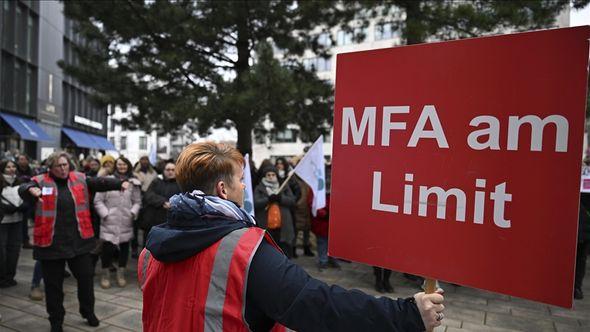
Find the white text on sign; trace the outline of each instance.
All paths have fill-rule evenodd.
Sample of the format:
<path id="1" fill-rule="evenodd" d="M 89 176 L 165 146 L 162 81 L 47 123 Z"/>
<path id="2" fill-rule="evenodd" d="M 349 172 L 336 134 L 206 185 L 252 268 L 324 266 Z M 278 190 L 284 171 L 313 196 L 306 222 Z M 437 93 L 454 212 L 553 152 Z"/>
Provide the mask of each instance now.
<path id="1" fill-rule="evenodd" d="M 438 219 L 446 219 L 446 215 L 449 197 L 453 196 L 456 203 L 455 220 L 459 222 L 466 222 L 467 197 L 464 191 L 459 188 L 451 188 L 446 190 L 440 187 L 434 186 L 430 187 L 424 186 L 419 186 L 418 216 L 427 217 L 428 202 L 428 198 L 432 195 L 436 196 L 436 215 Z M 488 195 L 493 202 L 493 221 L 495 225 L 501 228 L 511 228 L 511 222 L 505 218 L 506 202 L 512 201 L 512 195 L 506 192 L 506 181 L 495 186 L 495 190 Z M 372 209 L 376 211 L 395 213 L 399 213 L 399 206 L 394 204 L 386 204 L 381 201 L 382 176 L 382 172 L 378 171 L 373 171 L 372 200 Z M 485 189 L 486 185 L 486 179 L 476 179 L 475 184 L 476 189 L 474 194 L 473 211 L 473 224 L 484 224 L 484 210 L 486 195 Z M 413 213 L 412 208 L 414 200 L 414 184 L 413 186 L 414 175 L 406 172 L 403 199 L 403 214 L 410 215 Z"/>
<path id="2" fill-rule="evenodd" d="M 554 148 L 556 152 L 567 152 L 569 124 L 566 118 L 560 115 L 555 114 L 541 118 L 535 115 L 517 116 L 509 116 L 507 135 L 507 150 L 518 151 L 519 147 L 520 129 L 526 124 L 531 127 L 530 146 L 530 151 L 542 151 L 544 129 L 548 124 L 552 124 L 556 127 Z M 352 136 L 352 145 L 362 145 L 365 140 L 367 146 L 375 146 L 377 107 L 367 105 L 363 111 L 360 124 L 357 120 L 353 107 L 343 107 L 342 120 L 341 145 L 349 145 L 349 136 Z M 436 109 L 434 105 L 425 105 L 415 125 L 410 138 L 407 143 L 407 147 L 415 148 L 421 139 L 434 139 L 439 148 L 450 148 L 441 122 Z M 467 145 L 474 150 L 500 150 L 500 122 L 496 117 L 489 115 L 483 115 L 473 118 L 468 125 L 474 127 L 484 127 L 470 133 L 467 138 Z M 410 106 L 382 106 L 382 116 L 381 146 L 389 146 L 391 133 L 395 130 L 406 130 L 406 121 L 392 121 L 391 116 L 396 115 L 410 114 Z M 429 123 L 432 129 L 426 129 Z"/>
<path id="3" fill-rule="evenodd" d="M 555 135 L 554 152 L 567 152 L 569 124 L 566 118 L 560 115 L 555 114 L 541 118 L 535 115 L 509 116 L 508 121 L 506 150 L 518 152 L 521 127 L 526 124 L 530 127 L 530 144 L 529 151 L 543 151 L 543 135 L 548 124 L 555 125 Z M 341 145 L 349 145 L 349 136 L 352 136 L 352 145 L 362 145 L 365 141 L 367 146 L 375 146 L 377 115 L 377 106 L 366 106 L 358 123 L 353 107 L 343 107 L 341 141 Z M 443 189 L 437 186 L 419 186 L 418 195 L 418 216 L 427 217 L 428 199 L 431 195 L 436 196 L 436 218 L 445 220 L 447 211 L 447 200 L 452 196 L 456 202 L 455 221 L 466 222 L 467 197 L 464 191 L 458 188 Z M 421 139 L 434 139 L 439 148 L 444 149 L 450 148 L 442 123 L 434 105 L 425 105 L 416 122 L 406 146 L 410 148 L 416 148 Z M 477 129 L 470 132 L 466 140 L 469 147 L 475 151 L 490 150 L 500 150 L 500 121 L 496 117 L 489 115 L 483 115 L 473 118 L 468 125 Z M 392 131 L 405 131 L 407 126 L 406 121 L 392 121 L 393 116 L 401 117 L 410 113 L 410 106 L 382 106 L 381 146 L 390 146 Z M 512 195 L 506 192 L 507 183 L 503 182 L 495 186 L 489 197 L 493 202 L 493 223 L 500 228 L 511 228 L 511 221 L 505 217 L 507 202 L 512 202 Z M 399 205 L 385 203 L 381 202 L 381 171 L 373 171 L 372 210 L 399 214 Z M 484 224 L 484 210 L 486 195 L 485 189 L 486 179 L 476 179 L 473 207 L 473 224 Z M 414 173 L 405 173 L 405 179 L 403 205 L 403 214 L 412 215 Z"/>

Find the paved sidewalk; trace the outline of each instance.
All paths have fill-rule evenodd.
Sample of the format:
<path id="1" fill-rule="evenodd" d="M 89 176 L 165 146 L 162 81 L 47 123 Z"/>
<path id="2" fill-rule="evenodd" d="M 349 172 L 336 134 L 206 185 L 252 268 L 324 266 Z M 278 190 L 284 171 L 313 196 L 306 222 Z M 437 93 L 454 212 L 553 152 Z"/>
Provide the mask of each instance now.
<path id="1" fill-rule="evenodd" d="M 584 290 L 587 298 L 581 301 L 575 301 L 575 310 L 569 310 L 465 287 L 457 287 L 447 284 L 440 285 L 445 289 L 446 307 L 444 325 L 436 329 L 437 332 L 486 331 L 494 332 L 523 331 L 544 331 L 559 332 L 590 331 L 590 271 L 588 271 Z M 73 277 L 67 278 L 64 286 L 66 314 L 64 331 L 141 331 L 141 294 L 137 286 L 135 270 L 131 268 L 128 279 L 129 285 L 124 288 L 114 287 L 108 290 L 101 289 L 95 277 L 96 314 L 101 321 L 101 325 L 97 328 L 88 327 L 78 312 L 75 281 Z M 30 300 L 28 296 L 34 263 L 31 250 L 22 250 L 17 277 L 18 285 L 14 287 L 0 290 L 0 313 L 3 317 L 0 323 L 0 331 L 50 331 L 44 303 Z M 327 282 L 349 288 L 355 288 L 374 295 L 379 295 L 373 289 L 373 277 L 371 267 L 353 263 L 342 263 L 342 270 L 331 269 L 321 272 L 316 267 L 314 258 L 301 257 L 295 260 L 312 275 Z M 394 297 L 409 297 L 417 291 L 417 286 L 403 278 L 401 274 L 394 272 L 391 279 L 395 292 L 387 295 Z M 136 260 L 130 260 L 130 267 L 135 267 Z"/>

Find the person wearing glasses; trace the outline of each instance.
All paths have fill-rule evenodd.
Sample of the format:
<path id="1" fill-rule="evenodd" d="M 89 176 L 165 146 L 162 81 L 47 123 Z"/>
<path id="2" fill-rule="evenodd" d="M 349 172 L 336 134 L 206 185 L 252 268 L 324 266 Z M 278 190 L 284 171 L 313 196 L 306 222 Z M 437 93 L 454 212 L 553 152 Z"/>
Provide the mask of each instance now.
<path id="1" fill-rule="evenodd" d="M 63 291 L 64 271 L 66 262 L 77 281 L 79 308 L 80 313 L 90 326 L 98 326 L 99 322 L 94 312 L 94 270 L 90 253 L 95 247 L 95 238 L 90 213 L 90 192 L 96 192 L 114 190 L 126 190 L 129 186 L 129 182 L 103 177 L 88 178 L 82 173 L 75 171 L 71 157 L 65 152 L 55 152 L 46 159 L 47 172 L 34 177 L 30 181 L 19 186 L 19 196 L 35 205 L 35 214 L 33 248 L 33 259 L 40 261 L 45 288 L 46 307 L 52 331 L 61 331 L 65 313 L 63 305 L 64 295 Z"/>

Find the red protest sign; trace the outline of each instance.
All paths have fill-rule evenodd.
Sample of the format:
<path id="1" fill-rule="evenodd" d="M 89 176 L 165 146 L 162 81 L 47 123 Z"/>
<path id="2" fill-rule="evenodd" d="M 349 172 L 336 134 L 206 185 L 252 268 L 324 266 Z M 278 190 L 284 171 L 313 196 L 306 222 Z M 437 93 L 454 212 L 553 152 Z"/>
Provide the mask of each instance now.
<path id="1" fill-rule="evenodd" d="M 573 288 L 588 61 L 590 27 L 578 27 L 352 53 L 338 55 L 337 66 L 329 254 L 360 262 L 571 308 Z"/>

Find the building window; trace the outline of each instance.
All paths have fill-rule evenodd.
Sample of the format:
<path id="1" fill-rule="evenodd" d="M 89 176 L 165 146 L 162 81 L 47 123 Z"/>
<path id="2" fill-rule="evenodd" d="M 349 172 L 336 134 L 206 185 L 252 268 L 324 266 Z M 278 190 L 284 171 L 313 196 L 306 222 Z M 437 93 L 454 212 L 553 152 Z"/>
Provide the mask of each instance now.
<path id="1" fill-rule="evenodd" d="M 76 106 L 74 110 L 74 115 L 81 115 L 81 113 L 83 102 L 83 94 L 81 90 L 77 89 L 75 89 L 76 95 Z"/>
<path id="2" fill-rule="evenodd" d="M 28 44 L 27 39 L 27 30 L 28 14 L 26 8 L 17 5 L 16 10 L 16 30 L 17 34 L 15 42 L 15 53 L 19 55 L 21 58 L 26 59 L 28 51 L 27 48 Z"/>
<path id="3" fill-rule="evenodd" d="M 48 74 L 48 100 L 51 104 L 53 101 L 53 74 Z"/>
<path id="4" fill-rule="evenodd" d="M 20 7 L 17 2 L 16 9 L 16 24 L 18 33 L 14 42 L 14 49 L 15 53 L 19 54 L 20 52 L 20 47 L 22 47 L 20 44 L 21 40 L 20 35 L 21 37 L 22 32 L 19 31 L 20 23 L 22 20 L 22 11 L 21 7 Z"/>
<path id="5" fill-rule="evenodd" d="M 2 77 L 1 84 L 2 87 L 0 95 L 2 99 L 2 108 L 9 110 L 15 110 L 15 100 L 16 100 L 14 91 L 15 86 L 14 67 L 14 58 L 6 53 L 2 53 L 2 57 L 1 76 Z"/>
<path id="6" fill-rule="evenodd" d="M 266 142 L 266 135 L 264 131 L 259 129 L 255 129 L 254 132 L 254 140 L 256 144 L 265 144 Z"/>
<path id="7" fill-rule="evenodd" d="M 323 33 L 318 36 L 318 44 L 325 47 L 329 47 L 331 46 L 331 42 L 330 35 L 329 33 Z"/>
<path id="8" fill-rule="evenodd" d="M 356 28 L 351 32 L 347 32 L 343 30 L 339 30 L 337 34 L 337 45 L 339 46 L 348 45 L 353 43 L 354 39 L 358 39 L 357 43 L 363 43 L 366 39 L 367 35 L 367 29 L 365 28 Z"/>
<path id="9" fill-rule="evenodd" d="M 65 37 L 63 40 L 63 47 L 64 59 L 63 59 L 66 64 L 71 64 L 70 55 L 70 49 L 69 42 Z"/>
<path id="10" fill-rule="evenodd" d="M 147 136 L 140 136 L 139 141 L 139 149 L 142 150 L 147 150 Z"/>
<path id="11" fill-rule="evenodd" d="M 337 45 L 340 46 L 347 45 L 352 43 L 352 39 L 353 35 L 351 32 L 346 32 L 343 30 L 339 30 L 337 34 Z"/>
<path id="12" fill-rule="evenodd" d="M 27 26 L 27 57 L 28 61 L 32 61 L 33 57 L 33 49 L 34 49 L 33 45 L 35 40 L 34 39 L 34 22 L 33 18 L 30 14 L 28 17 Z"/>
<path id="13" fill-rule="evenodd" d="M 34 111 L 33 108 L 31 95 L 32 93 L 31 89 L 32 85 L 32 81 L 33 77 L 31 68 L 28 65 L 26 69 L 25 88 L 25 106 L 26 110 L 25 113 L 32 115 Z"/>
<path id="14" fill-rule="evenodd" d="M 15 60 L 15 92 L 16 110 L 17 112 L 27 114 L 26 107 L 26 71 L 25 64 L 18 60 Z"/>
<path id="15" fill-rule="evenodd" d="M 306 70 L 314 70 L 318 72 L 329 71 L 331 70 L 331 58 L 326 59 L 322 57 L 315 57 L 313 58 L 308 58 L 303 60 L 303 66 L 304 66 Z"/>
<path id="16" fill-rule="evenodd" d="M 297 131 L 293 129 L 287 129 L 274 133 L 273 134 L 271 140 L 274 143 L 292 143 L 296 142 L 297 138 Z"/>
<path id="17" fill-rule="evenodd" d="M 69 123 L 65 120 L 67 120 L 70 109 L 70 96 L 68 84 L 64 83 L 62 85 L 63 106 L 64 120 L 65 123 Z"/>
<path id="18" fill-rule="evenodd" d="M 394 25 L 390 22 L 386 22 L 388 23 L 383 23 L 375 25 L 375 40 L 380 40 L 391 39 L 395 37 L 399 37 L 399 31 L 394 28 Z"/>
<path id="19" fill-rule="evenodd" d="M 2 1 L 3 5 L 3 9 L 4 14 L 2 28 L 5 30 L 2 33 L 3 44 L 4 48 L 10 51 L 14 51 L 15 41 L 14 39 L 15 35 L 15 6 L 19 4 L 15 1 Z"/>
<path id="20" fill-rule="evenodd" d="M 121 136 L 120 139 L 120 150 L 126 150 L 127 148 L 127 137 L 125 136 Z"/>

